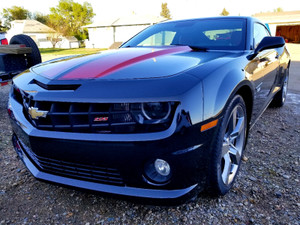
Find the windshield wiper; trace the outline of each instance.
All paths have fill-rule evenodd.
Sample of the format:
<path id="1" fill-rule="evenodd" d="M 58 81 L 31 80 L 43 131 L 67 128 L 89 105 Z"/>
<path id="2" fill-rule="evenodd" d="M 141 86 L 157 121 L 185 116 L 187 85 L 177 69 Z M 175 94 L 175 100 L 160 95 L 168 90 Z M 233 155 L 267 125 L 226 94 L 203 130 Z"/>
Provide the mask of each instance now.
<path id="1" fill-rule="evenodd" d="M 179 44 L 173 44 L 171 45 L 178 46 L 187 46 L 191 48 L 192 50 L 197 51 L 207 51 L 208 49 L 204 47 L 198 46 L 189 45 Z"/>

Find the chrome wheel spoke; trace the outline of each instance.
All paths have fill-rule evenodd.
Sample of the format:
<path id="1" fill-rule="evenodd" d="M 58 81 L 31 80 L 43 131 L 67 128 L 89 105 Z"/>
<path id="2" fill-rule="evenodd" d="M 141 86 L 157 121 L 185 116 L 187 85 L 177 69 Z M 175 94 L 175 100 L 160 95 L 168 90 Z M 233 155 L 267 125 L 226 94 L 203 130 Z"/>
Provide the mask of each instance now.
<path id="1" fill-rule="evenodd" d="M 229 149 L 229 151 L 230 157 L 233 163 L 237 165 L 239 164 L 241 157 L 240 153 L 236 148 L 235 146 L 231 145 Z"/>
<path id="2" fill-rule="evenodd" d="M 225 154 L 227 154 L 228 153 L 230 149 L 229 142 L 228 138 L 224 138 L 223 144 L 222 147 L 222 156 L 221 154 L 222 158 L 223 158 Z"/>
<path id="3" fill-rule="evenodd" d="M 282 101 L 284 102 L 286 98 L 287 92 L 288 81 L 288 77 L 286 77 L 282 88 L 283 88 L 282 93 Z"/>
<path id="4" fill-rule="evenodd" d="M 231 134 L 235 128 L 236 126 L 237 112 L 237 108 L 234 108 L 232 112 L 232 113 L 229 123 L 228 130 L 229 134 Z"/>
<path id="5" fill-rule="evenodd" d="M 239 119 L 238 117 L 238 121 L 234 129 L 230 134 L 230 137 L 231 141 L 235 139 L 240 136 L 240 135 L 244 130 L 244 117 L 240 117 Z"/>
<path id="6" fill-rule="evenodd" d="M 234 164 L 232 164 L 231 171 L 231 175 L 229 177 L 229 181 L 230 183 L 233 179 L 238 169 L 238 165 Z"/>
<path id="7" fill-rule="evenodd" d="M 225 154 L 223 158 L 224 160 L 224 168 L 222 174 L 222 179 L 225 185 L 226 183 L 226 186 L 229 182 L 229 177 L 231 174 L 232 163 L 230 158 L 229 154 Z"/>

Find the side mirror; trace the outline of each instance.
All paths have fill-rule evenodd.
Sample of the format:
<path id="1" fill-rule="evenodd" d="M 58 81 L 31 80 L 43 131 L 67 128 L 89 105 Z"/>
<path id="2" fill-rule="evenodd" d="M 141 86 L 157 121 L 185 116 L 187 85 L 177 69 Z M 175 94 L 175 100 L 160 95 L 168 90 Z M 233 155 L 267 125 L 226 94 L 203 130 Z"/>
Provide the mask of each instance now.
<path id="1" fill-rule="evenodd" d="M 282 47 L 285 45 L 285 41 L 284 41 L 283 37 L 264 37 L 255 50 L 254 54 L 257 54 L 262 51 L 268 49 L 272 49 Z"/>
<path id="2" fill-rule="evenodd" d="M 264 50 L 271 49 L 280 48 L 278 47 L 283 47 L 285 45 L 285 41 L 283 37 L 270 37 L 266 36 L 268 37 L 264 37 L 254 51 L 254 53 L 248 58 L 249 60 L 253 59 L 256 55 Z"/>

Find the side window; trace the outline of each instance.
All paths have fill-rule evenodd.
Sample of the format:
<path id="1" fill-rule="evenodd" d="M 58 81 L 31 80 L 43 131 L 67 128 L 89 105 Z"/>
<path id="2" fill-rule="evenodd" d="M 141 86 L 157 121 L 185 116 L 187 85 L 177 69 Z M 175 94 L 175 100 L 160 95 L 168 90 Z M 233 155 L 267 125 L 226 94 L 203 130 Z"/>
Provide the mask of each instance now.
<path id="1" fill-rule="evenodd" d="M 265 36 L 270 36 L 269 32 L 267 30 L 263 25 L 258 23 L 254 23 L 254 45 L 256 49 L 257 46 Z"/>

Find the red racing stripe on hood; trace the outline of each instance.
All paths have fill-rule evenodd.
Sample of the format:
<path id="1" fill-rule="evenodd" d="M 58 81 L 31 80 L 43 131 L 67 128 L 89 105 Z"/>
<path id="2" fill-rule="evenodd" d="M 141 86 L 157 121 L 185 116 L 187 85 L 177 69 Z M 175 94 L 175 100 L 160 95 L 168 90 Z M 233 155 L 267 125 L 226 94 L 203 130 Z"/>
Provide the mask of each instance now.
<path id="1" fill-rule="evenodd" d="M 94 60 L 94 59 L 100 57 L 95 54 L 93 55 L 86 55 L 78 56 L 75 58 L 68 58 L 53 62 L 46 62 L 33 68 L 33 71 L 38 74 L 42 74 L 45 78 L 52 79 L 56 77 L 60 74 L 65 73 L 66 70 L 69 70 L 88 61 Z"/>
<path id="2" fill-rule="evenodd" d="M 107 56 L 91 62 L 85 64 L 75 69 L 60 77 L 59 80 L 93 79 L 105 76 L 110 74 L 116 71 L 136 63 L 153 58 L 160 56 L 182 52 L 191 51 L 191 49 L 187 46 L 177 46 L 175 47 L 170 47 L 162 49 L 158 49 L 154 48 L 145 54 L 145 49 L 139 49 L 143 51 L 140 51 L 137 48 L 133 49 L 126 49 L 131 51 L 126 51 L 122 52 L 122 49 L 119 53 L 118 50 L 115 54 L 111 54 Z"/>

